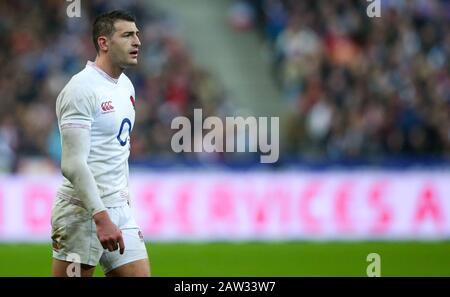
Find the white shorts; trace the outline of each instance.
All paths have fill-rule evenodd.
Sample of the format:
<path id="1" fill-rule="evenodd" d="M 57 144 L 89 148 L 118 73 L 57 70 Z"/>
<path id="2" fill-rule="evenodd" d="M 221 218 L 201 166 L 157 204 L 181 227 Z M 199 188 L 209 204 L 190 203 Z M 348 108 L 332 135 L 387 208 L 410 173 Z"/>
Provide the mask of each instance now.
<path id="1" fill-rule="evenodd" d="M 124 254 L 120 255 L 119 250 L 111 252 L 103 248 L 97 236 L 95 223 L 85 208 L 62 199 L 57 199 L 52 209 L 52 220 L 51 218 L 52 232 L 51 236 L 53 243 L 53 258 L 65 261 L 74 262 L 78 262 L 92 266 L 97 266 L 99 262 L 105 274 L 116 268 L 128 263 L 138 260 L 148 258 L 146 247 L 143 238 L 142 234 L 133 217 L 130 208 L 127 204 L 119 207 L 106 208 L 113 223 L 121 230 L 125 246 Z"/>

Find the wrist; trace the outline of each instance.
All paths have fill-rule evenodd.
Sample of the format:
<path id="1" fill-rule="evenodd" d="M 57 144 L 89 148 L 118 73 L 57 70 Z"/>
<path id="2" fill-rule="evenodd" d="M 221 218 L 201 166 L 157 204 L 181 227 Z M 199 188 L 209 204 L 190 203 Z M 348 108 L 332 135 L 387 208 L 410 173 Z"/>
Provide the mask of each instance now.
<path id="1" fill-rule="evenodd" d="M 100 224 L 108 220 L 110 220 L 108 213 L 106 210 L 101 210 L 93 215 L 93 219 L 96 225 Z"/>

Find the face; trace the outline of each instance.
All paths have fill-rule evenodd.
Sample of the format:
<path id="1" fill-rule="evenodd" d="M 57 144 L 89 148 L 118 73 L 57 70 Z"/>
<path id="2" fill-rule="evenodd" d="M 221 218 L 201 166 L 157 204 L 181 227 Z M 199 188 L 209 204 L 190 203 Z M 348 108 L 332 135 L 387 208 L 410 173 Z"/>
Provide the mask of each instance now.
<path id="1" fill-rule="evenodd" d="M 137 65 L 137 60 L 138 56 L 139 48 L 141 44 L 139 38 L 139 31 L 136 26 L 135 22 L 124 21 L 120 20 L 115 22 L 114 27 L 115 27 L 115 31 L 109 40 L 108 45 L 108 54 L 112 62 L 122 68 L 126 68 L 133 65 Z"/>

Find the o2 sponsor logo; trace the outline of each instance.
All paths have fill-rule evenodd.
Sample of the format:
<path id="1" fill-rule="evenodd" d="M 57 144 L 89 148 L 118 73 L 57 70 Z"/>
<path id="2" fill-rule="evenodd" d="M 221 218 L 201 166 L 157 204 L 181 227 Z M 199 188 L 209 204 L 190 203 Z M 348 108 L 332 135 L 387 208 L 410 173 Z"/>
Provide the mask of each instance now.
<path id="1" fill-rule="evenodd" d="M 117 134 L 117 139 L 119 142 L 121 146 L 125 146 L 128 142 L 131 134 L 132 129 L 132 125 L 130 119 L 126 118 L 124 118 L 119 129 L 118 136 Z M 128 133 L 123 133 L 126 128 L 126 125 L 128 129 Z"/>

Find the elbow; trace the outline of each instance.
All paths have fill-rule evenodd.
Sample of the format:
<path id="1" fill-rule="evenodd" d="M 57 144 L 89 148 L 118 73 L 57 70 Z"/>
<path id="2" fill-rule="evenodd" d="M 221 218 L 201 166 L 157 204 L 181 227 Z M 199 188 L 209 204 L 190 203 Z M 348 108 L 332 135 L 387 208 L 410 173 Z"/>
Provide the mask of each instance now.
<path id="1" fill-rule="evenodd" d="M 64 165 L 62 162 L 61 166 L 61 170 L 62 174 L 66 179 L 71 180 L 74 175 L 73 168 L 70 167 L 72 166 Z"/>
<path id="2" fill-rule="evenodd" d="M 80 169 L 78 168 L 81 166 L 77 166 L 77 162 L 72 162 L 70 159 L 66 160 L 63 159 L 61 163 L 61 171 L 63 176 L 70 181 L 73 181 L 74 177 L 77 176 L 78 173 Z"/>

